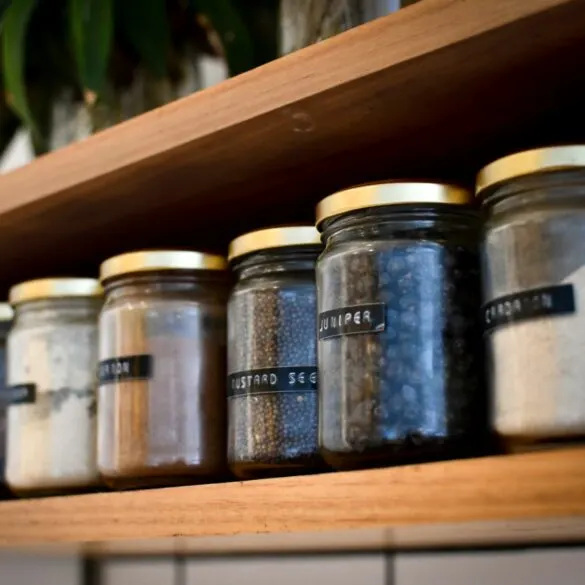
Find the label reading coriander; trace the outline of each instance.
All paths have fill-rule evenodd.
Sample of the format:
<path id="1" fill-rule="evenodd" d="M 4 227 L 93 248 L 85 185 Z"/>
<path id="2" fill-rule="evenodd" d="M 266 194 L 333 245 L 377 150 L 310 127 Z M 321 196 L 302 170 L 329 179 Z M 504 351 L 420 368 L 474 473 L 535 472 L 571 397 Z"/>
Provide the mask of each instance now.
<path id="1" fill-rule="evenodd" d="M 319 327 L 318 334 L 319 340 L 323 340 L 340 336 L 365 333 L 378 333 L 384 331 L 385 327 L 385 303 L 372 303 L 370 304 L 356 305 L 323 312 L 319 316 Z"/>
<path id="2" fill-rule="evenodd" d="M 36 385 L 31 383 L 27 383 L 23 384 L 19 384 L 7 387 L 1 392 L 2 398 L 0 401 L 2 404 L 9 405 L 31 404 L 36 401 Z"/>
<path id="3" fill-rule="evenodd" d="M 228 397 L 269 393 L 309 391 L 316 390 L 318 384 L 317 367 L 311 366 L 298 366 L 296 367 L 277 367 L 237 372 L 228 376 Z"/>
<path id="4" fill-rule="evenodd" d="M 105 384 L 131 380 L 143 380 L 152 378 L 153 372 L 153 355 L 142 354 L 144 355 L 125 356 L 104 360 L 98 363 L 98 379 L 100 384 Z"/>
<path id="5" fill-rule="evenodd" d="M 534 289 L 500 297 L 488 303 L 483 306 L 483 321 L 484 331 L 488 332 L 498 327 L 512 323 L 525 321 L 540 317 L 570 314 L 576 312 L 573 285 L 569 284 L 559 285 Z"/>

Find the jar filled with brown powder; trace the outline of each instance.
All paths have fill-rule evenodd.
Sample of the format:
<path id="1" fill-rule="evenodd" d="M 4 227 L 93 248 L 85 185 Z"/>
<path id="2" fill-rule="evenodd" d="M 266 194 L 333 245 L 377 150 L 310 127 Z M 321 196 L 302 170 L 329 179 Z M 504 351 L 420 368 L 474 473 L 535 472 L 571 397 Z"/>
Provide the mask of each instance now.
<path id="1" fill-rule="evenodd" d="M 101 265 L 101 278 L 107 297 L 99 321 L 99 360 L 98 466 L 106 482 L 116 488 L 192 483 L 221 476 L 225 470 L 226 450 L 226 411 L 225 398 L 226 306 L 228 289 L 225 258 L 191 251 L 145 251 L 126 254 L 109 259 Z"/>

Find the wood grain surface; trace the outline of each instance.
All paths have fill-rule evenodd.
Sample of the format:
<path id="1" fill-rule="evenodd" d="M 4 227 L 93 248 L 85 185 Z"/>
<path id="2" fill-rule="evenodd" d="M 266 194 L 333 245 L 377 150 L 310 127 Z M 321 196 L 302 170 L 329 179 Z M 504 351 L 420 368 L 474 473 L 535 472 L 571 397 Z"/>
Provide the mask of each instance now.
<path id="1" fill-rule="evenodd" d="M 312 221 L 314 205 L 320 198 L 341 187 L 369 180 L 414 177 L 469 181 L 480 165 L 511 150 L 584 136 L 585 119 L 581 114 L 585 88 L 580 75 L 585 48 L 585 0 L 424 0 L 419 3 L 156 110 L 45 157 L 0 178 L 0 289 L 27 278 L 69 273 L 96 274 L 99 262 L 109 255 L 136 248 L 168 246 L 223 250 L 231 237 L 254 227 L 297 220 Z"/>
<path id="2" fill-rule="evenodd" d="M 585 447 L 554 451 L 370 470 L 299 477 L 117 493 L 109 493 L 0 502 L 0 546 L 24 548 L 60 544 L 95 553 L 177 551 L 188 552 L 248 552 L 253 551 L 400 548 L 461 546 L 585 540 Z"/>

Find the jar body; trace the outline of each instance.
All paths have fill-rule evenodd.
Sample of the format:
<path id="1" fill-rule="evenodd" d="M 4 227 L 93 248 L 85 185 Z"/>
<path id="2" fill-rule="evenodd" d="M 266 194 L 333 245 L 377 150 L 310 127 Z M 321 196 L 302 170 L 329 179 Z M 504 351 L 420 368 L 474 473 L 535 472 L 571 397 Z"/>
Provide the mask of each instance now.
<path id="1" fill-rule="evenodd" d="M 484 284 L 484 316 L 489 355 L 489 373 L 493 406 L 493 425 L 507 447 L 520 450 L 546 443 L 585 437 L 585 396 L 582 390 L 582 380 L 585 373 L 581 352 L 585 344 L 585 318 L 580 309 L 585 303 L 585 171 L 565 171 L 527 177 L 507 182 L 484 202 L 486 217 L 483 248 Z"/>
<path id="2" fill-rule="evenodd" d="M 225 373 L 225 320 L 227 289 L 224 279 L 200 274 L 159 273 L 118 279 L 106 287 L 106 299 L 100 318 L 100 372 L 98 432 L 98 464 L 105 481 L 113 487 L 126 488 L 147 485 L 177 485 L 221 476 L 225 469 L 226 433 L 224 379 Z"/>
<path id="3" fill-rule="evenodd" d="M 0 497 L 9 496 L 9 492 L 6 483 L 5 475 L 6 465 L 6 450 L 7 428 L 7 402 L 0 399 Z M 10 328 L 10 321 L 0 321 L 0 396 L 6 396 L 6 386 L 7 382 L 6 377 L 6 361 L 7 357 L 6 346 L 8 332 Z"/>
<path id="4" fill-rule="evenodd" d="M 396 11 L 410 4 L 414 4 L 418 0 L 280 0 L 280 51 L 283 55 L 318 42 L 374 19 Z"/>
<path id="5" fill-rule="evenodd" d="M 313 249 L 308 251 L 266 252 L 253 255 L 238 268 L 240 277 L 230 297 L 228 309 L 228 408 L 229 414 L 228 457 L 232 471 L 241 478 L 247 478 L 308 472 L 318 469 L 321 465 L 318 449 L 318 420 L 315 265 L 318 250 Z"/>
<path id="6" fill-rule="evenodd" d="M 93 487 L 100 483 L 96 462 L 96 413 L 97 321 L 101 300 L 93 298 L 57 298 L 26 302 L 16 308 L 13 326 L 8 336 L 7 351 L 7 379 L 11 391 L 17 391 L 8 411 L 7 455 L 6 478 L 9 486 L 16 494 L 43 493 L 56 493 Z"/>
<path id="7" fill-rule="evenodd" d="M 393 209 L 389 206 L 350 213 L 325 228 L 327 244 L 317 268 L 319 319 L 320 442 L 326 462 L 339 469 L 478 454 L 484 449 L 487 429 L 486 399 L 482 368 L 482 349 L 478 313 L 480 298 L 478 228 L 477 216 L 469 212 L 456 214 L 432 210 Z"/>

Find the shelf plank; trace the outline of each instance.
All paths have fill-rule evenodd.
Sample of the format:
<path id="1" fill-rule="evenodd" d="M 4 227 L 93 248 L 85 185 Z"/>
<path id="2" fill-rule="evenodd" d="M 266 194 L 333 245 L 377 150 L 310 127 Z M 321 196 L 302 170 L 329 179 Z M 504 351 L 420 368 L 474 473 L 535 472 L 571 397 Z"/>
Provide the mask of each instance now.
<path id="1" fill-rule="evenodd" d="M 183 246 L 223 250 L 229 238 L 247 229 L 284 221 L 312 220 L 314 203 L 323 196 L 345 185 L 383 178 L 418 177 L 469 180 L 480 164 L 517 148 L 582 136 L 585 125 L 581 111 L 585 91 L 580 72 L 585 49 L 585 4 L 584 0 L 426 0 L 139 117 L 0 177 L 0 288 L 26 278 L 75 272 L 93 275 L 103 257 L 131 249 L 158 246 Z"/>
<path id="2" fill-rule="evenodd" d="M 553 451 L 341 473 L 117 493 L 108 493 L 0 502 L 0 546 L 26 548 L 51 545 L 64 545 L 95 554 L 141 552 L 175 552 L 226 553 L 259 551 L 353 549 L 390 549 L 585 541 L 585 447 Z"/>

